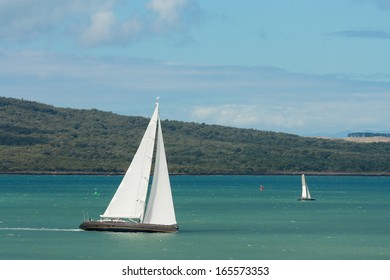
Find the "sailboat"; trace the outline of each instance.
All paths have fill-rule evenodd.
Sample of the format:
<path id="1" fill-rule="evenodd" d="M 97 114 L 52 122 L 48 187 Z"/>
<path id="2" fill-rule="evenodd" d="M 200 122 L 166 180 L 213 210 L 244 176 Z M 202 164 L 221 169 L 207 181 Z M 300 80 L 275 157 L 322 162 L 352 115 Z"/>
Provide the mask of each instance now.
<path id="1" fill-rule="evenodd" d="M 305 179 L 305 175 L 303 173 L 302 176 L 302 194 L 300 198 L 297 199 L 300 200 L 307 200 L 312 201 L 316 199 L 314 198 L 312 198 L 310 194 L 308 186 Z"/>
<path id="2" fill-rule="evenodd" d="M 136 153 L 117 190 L 103 215 L 100 215 L 100 220 L 92 220 L 84 221 L 79 227 L 84 230 L 124 232 L 176 232 L 179 228 L 176 221 L 174 206 L 171 190 L 160 119 L 159 114 L 159 104 L 157 99 L 156 106 L 150 121 Z M 156 133 L 157 130 L 157 140 L 153 180 L 151 186 L 148 202 L 146 203 L 150 175 L 155 143 Z"/>

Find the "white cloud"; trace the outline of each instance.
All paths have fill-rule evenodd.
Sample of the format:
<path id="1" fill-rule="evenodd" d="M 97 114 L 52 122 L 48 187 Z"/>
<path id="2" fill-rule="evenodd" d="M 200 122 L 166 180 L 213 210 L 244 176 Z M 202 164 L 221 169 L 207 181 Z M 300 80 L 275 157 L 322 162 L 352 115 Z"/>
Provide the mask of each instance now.
<path id="1" fill-rule="evenodd" d="M 280 101 L 279 105 L 275 105 L 274 102 L 251 105 L 253 104 L 239 105 L 225 104 L 210 106 L 195 106 L 192 110 L 191 116 L 195 121 L 228 126 L 250 128 L 254 127 L 263 130 L 280 131 L 301 134 L 328 133 L 330 134 L 341 131 L 368 130 L 386 130 L 386 124 L 382 123 L 386 117 L 390 116 L 386 111 L 389 101 L 379 100 L 355 100 L 345 101 L 341 100 L 329 101 L 315 101 L 305 100 L 301 102 L 286 102 Z"/>
<path id="2" fill-rule="evenodd" d="M 305 125 L 305 121 L 300 111 L 296 108 L 291 108 L 290 105 L 282 106 L 284 105 L 277 106 L 266 104 L 246 105 L 224 104 L 226 105 L 208 106 L 198 106 L 193 109 L 192 113 L 192 117 L 199 122 L 214 123 L 222 125 L 244 127 L 248 128 L 253 127 L 257 127 L 266 130 L 275 130 L 276 127 L 279 130 L 294 129 L 299 128 Z"/>
<path id="3" fill-rule="evenodd" d="M 82 37 L 83 42 L 88 45 L 92 45 L 102 43 L 109 42 L 112 38 L 116 22 L 115 16 L 112 11 L 104 11 L 94 14 L 92 17 L 90 26 L 83 32 Z"/>
<path id="4" fill-rule="evenodd" d="M 48 0 L 0 0 L 0 38 L 5 42 L 29 43 L 41 39 L 48 39 L 55 34 L 60 35 L 62 39 L 67 39 L 71 42 L 80 42 L 85 46 L 94 46 L 104 44 L 129 44 L 141 39 L 179 31 L 184 31 L 195 22 L 194 18 L 201 18 L 201 10 L 196 4 L 195 0 L 155 0 L 141 1 L 142 4 L 125 0 L 78 0 L 56 1 Z"/>
<path id="5" fill-rule="evenodd" d="M 184 8 L 188 3 L 188 1 L 186 0 L 151 0 L 148 6 L 151 10 L 157 13 L 158 15 L 159 20 L 163 23 L 165 22 L 172 23 L 178 20 L 180 16 L 179 15 L 180 10 Z"/>

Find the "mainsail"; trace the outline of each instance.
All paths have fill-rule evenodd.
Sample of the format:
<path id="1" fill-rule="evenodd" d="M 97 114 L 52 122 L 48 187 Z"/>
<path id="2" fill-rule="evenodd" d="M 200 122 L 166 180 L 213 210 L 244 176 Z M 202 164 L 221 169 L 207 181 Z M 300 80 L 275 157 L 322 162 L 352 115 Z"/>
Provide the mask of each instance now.
<path id="1" fill-rule="evenodd" d="M 145 209 L 145 203 L 148 187 L 152 161 L 158 117 L 158 103 L 156 103 L 156 107 L 137 151 L 127 171 L 116 192 L 106 210 L 102 216 L 100 217 L 113 219 L 120 218 L 124 218 L 142 221 Z"/>

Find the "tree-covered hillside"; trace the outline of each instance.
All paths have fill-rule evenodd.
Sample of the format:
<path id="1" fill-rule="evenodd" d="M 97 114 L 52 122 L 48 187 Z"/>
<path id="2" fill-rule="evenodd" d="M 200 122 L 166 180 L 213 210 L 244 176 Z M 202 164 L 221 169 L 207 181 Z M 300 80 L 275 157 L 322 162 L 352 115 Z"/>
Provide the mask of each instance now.
<path id="1" fill-rule="evenodd" d="M 162 124 L 170 173 L 181 174 L 239 174 L 314 173 L 390 174 L 390 143 L 353 143 L 340 140 L 332 140 L 309 138 L 288 134 L 201 124 L 164 120 Z M 144 132 L 149 120 L 142 117 L 130 117 L 97 110 L 82 110 L 59 108 L 29 101 L 0 97 L 0 173 L 20 173 L 24 172 L 39 173 L 61 172 L 78 173 L 122 173 L 127 168 Z"/>

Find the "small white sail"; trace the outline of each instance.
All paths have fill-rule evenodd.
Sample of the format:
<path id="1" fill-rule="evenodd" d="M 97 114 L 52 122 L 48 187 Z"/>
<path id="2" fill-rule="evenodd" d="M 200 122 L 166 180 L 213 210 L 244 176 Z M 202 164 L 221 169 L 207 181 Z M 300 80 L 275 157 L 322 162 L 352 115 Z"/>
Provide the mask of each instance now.
<path id="1" fill-rule="evenodd" d="M 307 183 L 306 184 L 305 176 L 306 175 L 302 174 L 302 195 L 301 197 L 302 199 L 306 199 L 310 200 L 311 198 Z"/>
<path id="2" fill-rule="evenodd" d="M 103 218 L 118 218 L 137 219 L 142 220 L 145 209 L 145 203 L 147 192 L 150 174 L 157 125 L 158 113 L 158 103 L 156 103 L 156 107 L 148 126 L 142 139 L 139 147 L 126 173 L 115 194 L 103 215 L 100 216 Z"/>
<path id="3" fill-rule="evenodd" d="M 167 163 L 163 139 L 160 119 L 159 118 L 158 123 L 157 150 L 154 171 L 152 186 L 147 208 L 143 223 L 165 225 L 172 225 L 176 224 L 176 220 L 173 201 L 172 196 L 170 183 Z"/>

